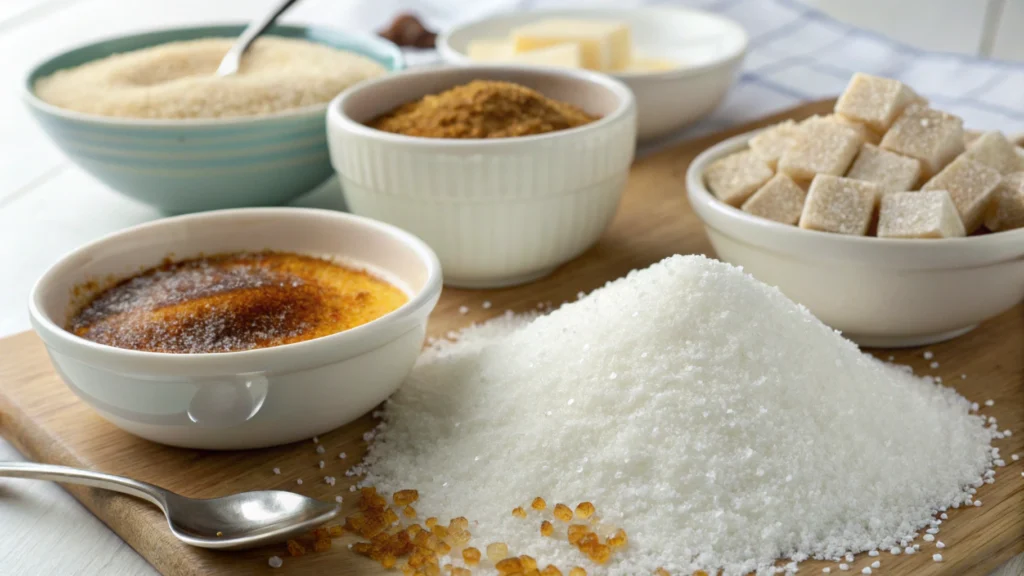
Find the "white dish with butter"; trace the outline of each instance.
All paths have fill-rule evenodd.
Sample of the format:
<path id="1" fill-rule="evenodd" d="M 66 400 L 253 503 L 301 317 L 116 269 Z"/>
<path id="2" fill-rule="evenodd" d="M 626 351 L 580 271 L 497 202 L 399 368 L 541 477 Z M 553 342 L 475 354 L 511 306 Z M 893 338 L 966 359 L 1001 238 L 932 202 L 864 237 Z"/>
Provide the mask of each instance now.
<path id="1" fill-rule="evenodd" d="M 660 6 L 628 9 L 574 9 L 521 12 L 495 16 L 458 26 L 437 38 L 438 49 L 445 61 L 456 64 L 480 63 L 469 56 L 471 44 L 478 59 L 522 65 L 577 66 L 604 66 L 603 70 L 628 85 L 636 97 L 638 116 L 638 138 L 642 141 L 653 141 L 670 135 L 708 114 L 719 105 L 736 77 L 747 46 L 747 35 L 739 25 L 725 18 L 702 11 Z M 615 22 L 625 26 L 631 40 L 630 64 L 623 65 L 621 35 L 610 29 Z M 515 54 L 516 46 L 533 50 Z M 572 29 L 572 22 L 583 23 Z M 560 21 L 554 26 L 548 21 Z"/>

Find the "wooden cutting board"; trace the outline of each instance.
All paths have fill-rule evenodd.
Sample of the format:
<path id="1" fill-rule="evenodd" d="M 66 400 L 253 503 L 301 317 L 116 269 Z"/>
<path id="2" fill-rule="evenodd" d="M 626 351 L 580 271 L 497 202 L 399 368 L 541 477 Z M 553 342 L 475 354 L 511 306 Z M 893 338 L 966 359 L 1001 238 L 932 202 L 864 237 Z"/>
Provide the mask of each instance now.
<path id="1" fill-rule="evenodd" d="M 169 448 L 132 437 L 102 420 L 65 387 L 51 367 L 43 347 L 34 334 L 25 333 L 0 341 L 0 430 L 27 458 L 130 476 L 194 497 L 213 497 L 244 490 L 278 488 L 327 499 L 344 495 L 346 514 L 354 504 L 344 470 L 364 454 L 362 435 L 373 423 L 368 417 L 319 438 L 327 453 L 318 456 L 311 441 L 272 449 L 223 453 Z M 876 574 L 928 576 L 943 575 L 984 575 L 1024 548 L 1024 460 L 1011 462 L 1010 454 L 1024 451 L 1024 308 L 1023 304 L 954 341 L 929 347 L 942 365 L 930 371 L 919 350 L 894 351 L 895 361 L 912 365 L 916 371 L 939 375 L 973 401 L 995 400 L 996 404 L 983 412 L 997 417 L 1001 427 L 1013 429 L 1017 434 L 996 444 L 1006 457 L 1007 467 L 999 469 L 996 483 L 977 490 L 984 507 L 950 511 L 939 538 L 946 543 L 943 563 L 932 562 L 933 545 L 922 542 L 921 554 L 895 557 L 883 552 L 880 558 L 859 557 L 850 567 L 855 574 L 875 560 L 883 562 Z M 674 253 L 712 253 L 702 227 L 685 199 L 684 176 L 688 163 L 702 150 L 721 139 L 756 127 L 751 125 L 685 144 L 641 160 L 633 168 L 624 200 L 612 227 L 595 247 L 548 278 L 523 287 L 488 291 L 445 290 L 429 325 L 435 336 L 508 310 L 534 309 L 539 302 L 559 303 Z M 270 572 L 266 560 L 273 555 L 283 556 L 286 564 L 274 574 L 332 575 L 381 574 L 383 570 L 347 549 L 348 539 L 337 541 L 330 552 L 289 559 L 281 546 L 238 553 L 216 553 L 183 546 L 170 535 L 157 509 L 122 495 L 78 487 L 67 487 L 72 494 L 164 574 L 178 576 L 261 574 Z M 799 118 L 831 110 L 831 101 L 808 105 L 756 123 L 761 126 L 786 117 Z M 824 564 L 806 563 L 800 568 L 816 574 Z M 325 474 L 340 479 L 333 489 L 323 482 Z M 329 464 L 322 472 L 316 465 L 321 458 Z M 484 299 L 494 303 L 487 311 L 481 307 Z M 459 306 L 468 306 L 469 314 L 459 314 Z M 343 450 L 349 457 L 343 461 L 337 457 Z M 875 351 L 883 359 L 891 353 Z"/>

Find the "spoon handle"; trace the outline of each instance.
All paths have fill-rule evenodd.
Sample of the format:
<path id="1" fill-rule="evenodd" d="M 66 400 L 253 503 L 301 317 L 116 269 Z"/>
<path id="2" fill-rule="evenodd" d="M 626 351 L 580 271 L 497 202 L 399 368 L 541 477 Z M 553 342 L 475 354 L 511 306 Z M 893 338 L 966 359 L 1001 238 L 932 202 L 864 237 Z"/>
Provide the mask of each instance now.
<path id="1" fill-rule="evenodd" d="M 7 477 L 44 480 L 65 483 L 82 485 L 114 491 L 126 494 L 146 500 L 165 510 L 166 504 L 166 492 L 162 489 L 152 485 L 126 478 L 93 471 L 62 466 L 24 462 L 0 462 L 0 477 Z"/>
<path id="2" fill-rule="evenodd" d="M 238 71 L 242 56 L 252 43 L 258 37 L 284 12 L 299 0 L 283 0 L 262 18 L 249 24 L 222 60 L 217 70 L 217 75 L 224 76 L 233 74 Z"/>

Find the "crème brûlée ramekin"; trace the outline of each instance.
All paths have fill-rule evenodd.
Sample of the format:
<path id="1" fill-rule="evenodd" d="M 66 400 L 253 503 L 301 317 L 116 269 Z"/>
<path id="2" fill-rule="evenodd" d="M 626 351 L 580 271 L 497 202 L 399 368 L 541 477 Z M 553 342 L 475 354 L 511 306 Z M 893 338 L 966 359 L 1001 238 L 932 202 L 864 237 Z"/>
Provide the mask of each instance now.
<path id="1" fill-rule="evenodd" d="M 394 392 L 409 373 L 423 345 L 427 320 L 439 297 L 442 283 L 440 265 L 433 251 L 415 236 L 389 225 L 338 211 L 291 208 L 252 208 L 209 212 L 160 220 L 124 230 L 92 242 L 63 257 L 39 279 L 32 291 L 29 306 L 32 325 L 43 341 L 56 370 L 71 390 L 103 417 L 129 433 L 160 443 L 191 448 L 214 449 L 258 448 L 301 440 L 332 430 L 368 412 Z M 408 302 L 386 315 L 348 330 L 305 341 L 238 352 L 183 354 L 140 351 L 99 344 L 64 329 L 80 298 L 73 298 L 76 287 L 130 277 L 170 257 L 178 261 L 197 256 L 266 250 L 328 257 L 354 269 L 364 269 L 407 293 Z"/>
<path id="2" fill-rule="evenodd" d="M 611 77 L 586 71 L 498 66 L 467 66 L 409 71 L 361 83 L 340 94 L 328 107 L 327 130 L 331 157 L 350 211 L 393 224 L 418 235 L 438 253 L 448 285 L 472 288 L 489 288 L 522 284 L 547 275 L 596 243 L 616 212 L 634 156 L 637 108 L 629 88 Z M 578 127 L 522 137 L 478 139 L 446 139 L 408 136 L 374 129 L 365 124 L 405 103 L 476 80 L 510 81 L 538 91 L 546 97 L 575 105 L 600 119 Z"/>

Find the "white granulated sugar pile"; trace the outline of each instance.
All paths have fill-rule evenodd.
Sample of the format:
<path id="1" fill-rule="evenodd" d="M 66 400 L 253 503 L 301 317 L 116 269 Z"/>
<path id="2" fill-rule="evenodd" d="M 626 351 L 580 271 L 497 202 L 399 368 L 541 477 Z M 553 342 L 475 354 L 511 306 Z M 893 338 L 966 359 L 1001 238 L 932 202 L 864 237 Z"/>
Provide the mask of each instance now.
<path id="1" fill-rule="evenodd" d="M 611 284 L 532 322 L 507 316 L 463 333 L 459 342 L 436 344 L 422 356 L 410 379 L 389 402 L 367 461 L 365 482 L 387 492 L 410 487 L 420 490 L 420 516 L 469 517 L 474 546 L 507 541 L 511 554 L 530 554 L 542 565 L 584 566 L 590 574 L 637 575 L 663 567 L 674 575 L 721 569 L 726 574 L 769 573 L 775 558 L 839 557 L 842 553 L 893 547 L 929 522 L 938 509 L 967 501 L 969 484 L 979 485 L 991 459 L 991 433 L 955 392 L 870 357 L 778 292 L 728 265 L 700 257 L 676 256 Z M 530 509 L 527 520 L 511 516 L 513 506 L 528 506 L 536 495 L 553 503 L 593 502 L 604 522 L 626 529 L 630 545 L 600 567 L 563 540 L 539 536 L 540 515 Z"/>

